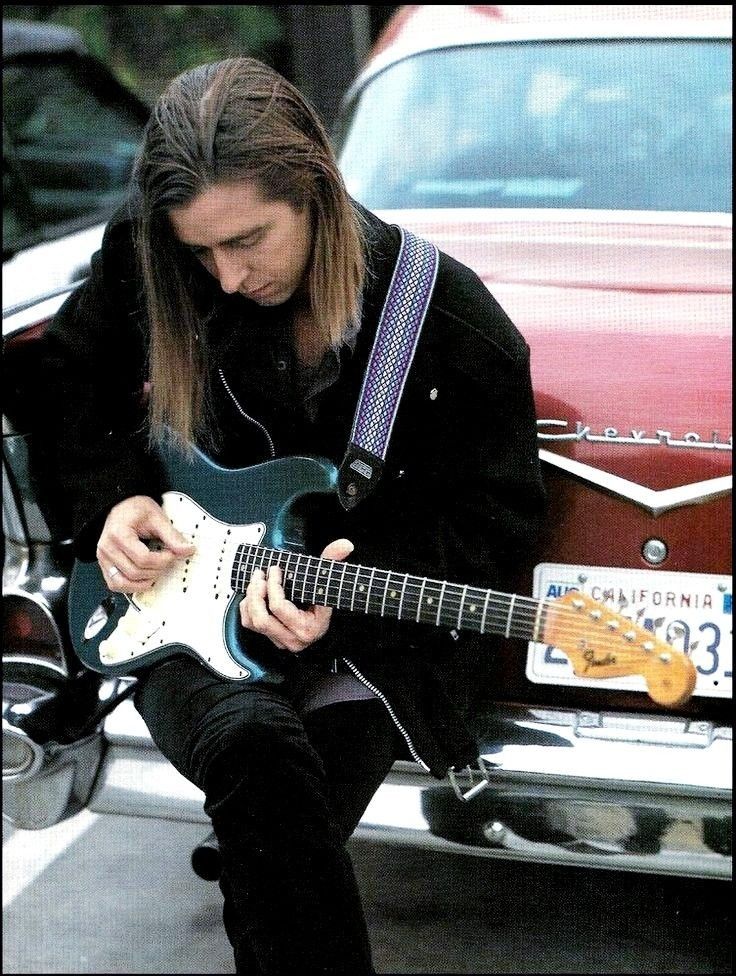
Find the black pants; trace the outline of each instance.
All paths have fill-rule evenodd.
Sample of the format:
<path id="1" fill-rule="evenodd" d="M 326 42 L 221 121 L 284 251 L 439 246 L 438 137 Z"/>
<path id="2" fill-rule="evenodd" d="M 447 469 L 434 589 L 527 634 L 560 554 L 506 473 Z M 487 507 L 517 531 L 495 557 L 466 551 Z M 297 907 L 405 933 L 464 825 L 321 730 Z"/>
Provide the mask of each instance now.
<path id="1" fill-rule="evenodd" d="M 372 974 L 371 954 L 361 901 L 345 844 L 392 763 L 396 747 L 393 725 L 383 705 L 376 700 L 335 703 L 300 717 L 292 678 L 278 688 L 220 680 L 189 658 L 176 658 L 156 667 L 141 680 L 134 701 L 160 750 L 182 774 L 202 790 L 221 852 L 224 926 L 235 953 L 236 972 L 258 974 Z"/>

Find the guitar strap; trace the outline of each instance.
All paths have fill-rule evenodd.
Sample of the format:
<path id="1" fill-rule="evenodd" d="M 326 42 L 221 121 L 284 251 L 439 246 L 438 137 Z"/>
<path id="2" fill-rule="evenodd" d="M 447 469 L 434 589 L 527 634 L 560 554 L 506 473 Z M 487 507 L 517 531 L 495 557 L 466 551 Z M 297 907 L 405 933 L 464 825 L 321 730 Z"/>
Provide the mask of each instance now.
<path id="1" fill-rule="evenodd" d="M 352 509 L 373 490 L 382 473 L 392 431 L 408 373 L 412 363 L 437 276 L 439 253 L 434 245 L 400 227 L 401 244 L 395 268 L 381 314 L 373 346 L 364 377 L 349 444 L 338 473 L 337 490 L 339 501 L 346 510 Z"/>

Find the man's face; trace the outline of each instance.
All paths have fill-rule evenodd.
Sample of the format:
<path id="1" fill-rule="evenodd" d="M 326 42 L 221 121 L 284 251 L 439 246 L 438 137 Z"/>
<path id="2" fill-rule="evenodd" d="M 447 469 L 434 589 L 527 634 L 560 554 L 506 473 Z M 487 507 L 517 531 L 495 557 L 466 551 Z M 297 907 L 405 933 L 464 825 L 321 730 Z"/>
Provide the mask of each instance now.
<path id="1" fill-rule="evenodd" d="M 201 193 L 185 206 L 174 208 L 169 212 L 172 227 L 178 240 L 190 249 L 212 275 L 217 278 L 223 290 L 228 293 L 238 292 L 262 306 L 275 306 L 286 302 L 303 285 L 312 247 L 311 222 L 308 207 L 298 211 L 290 203 L 264 201 L 257 185 L 249 180 L 215 185 Z"/>

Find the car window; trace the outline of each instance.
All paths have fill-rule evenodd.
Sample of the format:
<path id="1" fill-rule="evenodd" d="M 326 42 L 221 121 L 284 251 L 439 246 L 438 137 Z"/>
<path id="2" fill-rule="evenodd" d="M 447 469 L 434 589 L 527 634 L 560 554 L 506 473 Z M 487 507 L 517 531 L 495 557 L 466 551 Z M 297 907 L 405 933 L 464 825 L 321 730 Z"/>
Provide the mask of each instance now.
<path id="1" fill-rule="evenodd" d="M 10 242 L 29 238 L 34 233 L 35 227 L 33 208 L 26 189 L 16 171 L 12 168 L 9 157 L 3 156 L 3 178 L 2 182 L 3 198 L 3 221 L 2 230 L 4 252 L 6 247 L 10 248 Z"/>
<path id="2" fill-rule="evenodd" d="M 124 102 L 106 101 L 103 87 L 86 78 L 80 67 L 83 61 L 29 61 L 3 66 L 3 118 L 8 152 L 12 152 L 13 166 L 26 189 L 43 237 L 57 225 L 84 217 L 110 213 L 125 192 L 142 131 L 142 121 Z M 14 220 L 5 210 L 13 204 L 4 201 L 4 225 L 12 231 Z"/>
<path id="3" fill-rule="evenodd" d="M 362 93 L 350 121 L 340 158 L 349 191 L 370 208 L 495 207 L 542 207 L 722 212 L 730 210 L 731 134 L 730 45 L 719 41 L 635 41 L 490 44 L 426 52 L 401 61 L 375 77 Z"/>

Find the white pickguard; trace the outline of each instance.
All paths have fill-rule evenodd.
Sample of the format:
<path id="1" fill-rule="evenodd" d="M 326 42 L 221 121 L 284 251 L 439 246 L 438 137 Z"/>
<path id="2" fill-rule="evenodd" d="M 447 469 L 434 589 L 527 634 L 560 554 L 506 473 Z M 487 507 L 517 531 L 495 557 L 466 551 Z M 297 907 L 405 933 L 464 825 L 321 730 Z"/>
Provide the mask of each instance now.
<path id="1" fill-rule="evenodd" d="M 227 609 L 235 594 L 231 586 L 231 573 L 238 547 L 243 544 L 258 545 L 266 532 L 266 524 L 232 525 L 214 518 L 188 496 L 178 492 L 167 492 L 163 498 L 163 508 L 177 530 L 197 547 L 190 559 L 179 561 L 149 589 L 133 596 L 133 602 L 108 638 L 99 643 L 99 656 L 103 664 L 116 665 L 141 658 L 168 644 L 183 644 L 193 649 L 205 663 L 224 676 L 243 680 L 251 674 L 233 658 L 227 646 L 224 625 Z"/>

